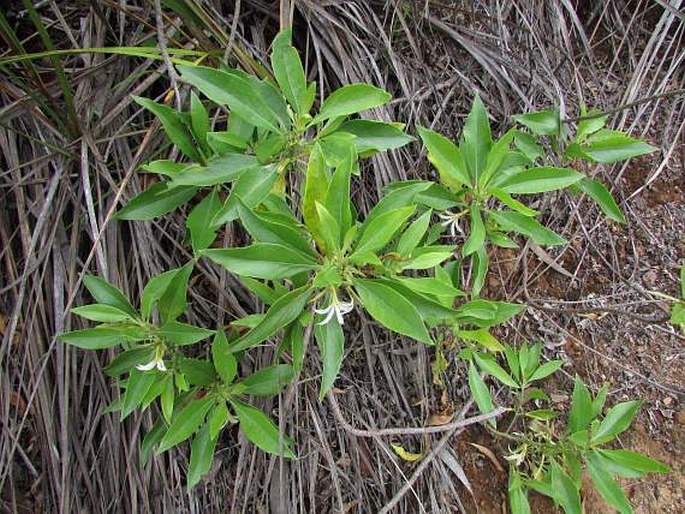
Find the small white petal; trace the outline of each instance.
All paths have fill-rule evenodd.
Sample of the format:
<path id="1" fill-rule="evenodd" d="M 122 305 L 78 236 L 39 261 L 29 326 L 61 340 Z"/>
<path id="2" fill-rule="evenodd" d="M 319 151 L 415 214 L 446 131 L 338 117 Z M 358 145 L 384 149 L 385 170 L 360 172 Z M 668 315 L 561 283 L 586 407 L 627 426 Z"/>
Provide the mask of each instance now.
<path id="1" fill-rule="evenodd" d="M 162 372 L 166 372 L 167 370 L 167 369 L 163 361 L 163 360 L 160 359 L 157 363 L 156 366 L 158 370 Z"/>
<path id="2" fill-rule="evenodd" d="M 322 325 L 324 325 L 330 322 L 334 315 L 336 315 L 336 310 L 332 304 L 331 306 L 326 317 L 322 321 L 317 324 Z"/>
<path id="3" fill-rule="evenodd" d="M 338 306 L 339 310 L 344 314 L 346 314 L 352 311 L 354 307 L 354 302 L 352 301 L 348 301 L 350 302 L 340 302 Z"/>
<path id="4" fill-rule="evenodd" d="M 327 314 L 328 314 L 332 308 L 332 305 L 323 309 L 314 309 L 314 312 L 317 314 L 322 314 L 320 315 Z"/>
<path id="5" fill-rule="evenodd" d="M 446 211 L 443 213 L 438 214 L 438 217 L 444 220 L 446 220 L 450 221 L 454 218 L 454 214 L 449 211 Z"/>
<path id="6" fill-rule="evenodd" d="M 156 360 L 153 359 L 153 360 L 146 364 L 140 364 L 136 366 L 136 369 L 140 371 L 147 371 L 153 369 L 157 364 Z"/>
<path id="7" fill-rule="evenodd" d="M 452 222 L 451 220 L 447 220 L 443 222 L 441 222 L 441 226 L 445 227 L 452 224 Z"/>
<path id="8" fill-rule="evenodd" d="M 342 326 L 344 323 L 344 321 L 343 314 L 338 306 L 336 306 L 335 312 L 338 324 Z"/>
<path id="9" fill-rule="evenodd" d="M 456 230 L 458 226 L 458 224 L 456 221 L 452 223 L 450 227 L 450 233 L 453 238 L 456 238 Z"/>

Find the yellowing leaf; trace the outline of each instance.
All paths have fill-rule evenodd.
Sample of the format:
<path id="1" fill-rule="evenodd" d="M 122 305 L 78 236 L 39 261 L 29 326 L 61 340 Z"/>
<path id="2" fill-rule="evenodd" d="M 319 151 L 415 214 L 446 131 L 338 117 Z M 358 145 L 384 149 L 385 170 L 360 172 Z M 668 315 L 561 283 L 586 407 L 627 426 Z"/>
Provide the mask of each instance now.
<path id="1" fill-rule="evenodd" d="M 391 447 L 400 458 L 408 462 L 414 462 L 424 457 L 424 453 L 418 454 L 409 452 L 399 445 L 391 444 Z"/>

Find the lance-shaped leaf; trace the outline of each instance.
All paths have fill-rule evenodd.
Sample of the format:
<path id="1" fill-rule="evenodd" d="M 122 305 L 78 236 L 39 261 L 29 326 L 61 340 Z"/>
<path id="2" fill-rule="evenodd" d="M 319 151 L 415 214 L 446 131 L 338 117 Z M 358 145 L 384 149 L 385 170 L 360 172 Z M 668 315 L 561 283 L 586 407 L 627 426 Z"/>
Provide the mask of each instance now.
<path id="1" fill-rule="evenodd" d="M 365 222 L 361 229 L 361 236 L 355 247 L 354 253 L 359 254 L 366 252 L 375 252 L 385 247 L 392 238 L 400 229 L 406 220 L 415 212 L 416 206 L 411 205 L 386 212 Z"/>
<path id="2" fill-rule="evenodd" d="M 338 375 L 342 362 L 344 354 L 344 335 L 342 327 L 338 322 L 333 320 L 323 325 L 316 324 L 314 331 L 315 337 L 321 356 L 323 369 L 319 394 L 319 398 L 322 399 L 332 387 Z"/>
<path id="3" fill-rule="evenodd" d="M 187 478 L 187 486 L 188 490 L 192 489 L 200 480 L 201 478 L 209 472 L 213 458 L 218 438 L 210 436 L 209 424 L 205 424 L 200 430 L 191 445 L 191 452 Z"/>
<path id="4" fill-rule="evenodd" d="M 500 211 L 489 211 L 489 215 L 496 221 L 500 228 L 504 230 L 517 232 L 526 236 L 533 240 L 534 242 L 542 245 L 553 246 L 567 244 L 566 240 L 554 232 L 548 229 L 532 218 L 516 212 Z"/>
<path id="5" fill-rule="evenodd" d="M 478 182 L 479 176 L 483 169 L 492 144 L 492 137 L 487 112 L 480 97 L 476 96 L 473 101 L 472 108 L 466 120 L 462 134 L 462 141 L 460 147 L 461 151 L 474 183 Z"/>
<path id="6" fill-rule="evenodd" d="M 245 388 L 243 393 L 255 396 L 274 396 L 280 393 L 292 380 L 294 376 L 293 367 L 288 364 L 280 364 L 267 367 L 259 370 L 246 377 L 241 383 Z"/>
<path id="7" fill-rule="evenodd" d="M 352 134 L 356 137 L 354 141 L 357 153 L 363 156 L 380 151 L 384 151 L 399 148 L 413 141 L 415 139 L 403 131 L 403 125 L 372 120 L 359 119 L 357 120 L 350 120 L 343 123 L 338 130 Z"/>
<path id="8" fill-rule="evenodd" d="M 598 205 L 604 214 L 609 218 L 619 223 L 625 223 L 625 217 L 611 194 L 605 186 L 600 181 L 593 179 L 585 178 L 577 184 L 580 189 L 591 197 Z"/>
<path id="9" fill-rule="evenodd" d="M 95 300 L 101 304 L 108 305 L 117 309 L 127 314 L 132 317 L 137 317 L 138 313 L 121 291 L 101 278 L 91 275 L 85 275 L 83 279 L 83 283 Z"/>
<path id="10" fill-rule="evenodd" d="M 268 243 L 257 243 L 247 247 L 218 249 L 212 249 L 205 251 L 203 255 L 237 275 L 255 278 L 272 279 L 279 279 L 292 276 L 296 274 L 314 269 L 318 265 L 313 258 L 282 244 Z"/>
<path id="11" fill-rule="evenodd" d="M 229 106 L 231 110 L 258 127 L 274 131 L 279 131 L 279 117 L 270 104 L 269 99 L 261 88 L 256 88 L 250 80 L 238 73 L 213 69 L 208 67 L 179 65 L 178 68 L 184 80 L 196 87 L 209 98 L 218 104 Z"/>
<path id="12" fill-rule="evenodd" d="M 94 350 L 110 348 L 126 342 L 130 342 L 139 341 L 145 339 L 148 335 L 142 327 L 135 326 L 125 327 L 102 326 L 93 328 L 73 331 L 59 335 L 59 339 L 66 343 L 83 349 Z"/>
<path id="13" fill-rule="evenodd" d="M 231 349 L 234 353 L 254 346 L 262 342 L 281 329 L 284 328 L 298 318 L 302 312 L 311 293 L 309 286 L 304 286 L 288 293 L 279 298 L 268 310 L 262 320 L 258 325 L 231 344 Z"/>
<path id="14" fill-rule="evenodd" d="M 175 415 L 169 428 L 159 445 L 156 453 L 161 453 L 189 438 L 204 421 L 205 417 L 212 405 L 213 399 L 209 397 L 193 400 Z"/>
<path id="15" fill-rule="evenodd" d="M 325 99 L 318 114 L 314 119 L 314 123 L 319 123 L 328 119 L 349 115 L 383 105 L 391 99 L 391 95 L 386 91 L 367 84 L 359 83 L 344 86 L 335 91 Z"/>
<path id="16" fill-rule="evenodd" d="M 271 62 L 275 78 L 284 95 L 290 104 L 298 114 L 306 114 L 307 108 L 307 87 L 305 75 L 301 60 L 297 51 L 291 44 L 291 39 L 292 29 L 281 31 L 273 41 L 273 48 L 271 56 Z"/>
<path id="17" fill-rule="evenodd" d="M 221 209 L 217 213 L 211 222 L 215 225 L 221 225 L 237 219 L 239 215 L 239 204 L 241 200 L 248 208 L 257 207 L 269 194 L 278 180 L 279 176 L 274 166 L 268 166 L 266 167 L 253 169 L 247 171 L 240 176 L 234 184 L 229 195 Z"/>
<path id="18" fill-rule="evenodd" d="M 191 241 L 193 249 L 196 255 L 210 246 L 216 237 L 216 226 L 212 225 L 212 220 L 221 207 L 220 197 L 215 189 L 197 205 L 188 216 L 186 223 L 188 229 L 191 235 Z"/>
<path id="19" fill-rule="evenodd" d="M 374 319 L 391 330 L 410 337 L 427 344 L 433 344 L 425 325 L 414 305 L 398 292 L 387 285 L 369 279 L 359 279 L 354 281 L 354 287 L 364 307 Z"/>
<path id="20" fill-rule="evenodd" d="M 233 181 L 239 178 L 242 174 L 248 170 L 257 173 L 261 168 L 258 164 L 254 156 L 238 154 L 229 154 L 215 159 L 207 163 L 207 166 L 192 166 L 187 168 L 182 172 L 176 175 L 170 183 L 174 186 L 212 186 Z"/>
<path id="21" fill-rule="evenodd" d="M 510 176 L 499 185 L 500 188 L 510 194 L 533 194 L 551 191 L 565 188 L 582 180 L 585 176 L 575 171 L 567 168 L 549 167 L 539 167 L 525 170 L 514 175 Z"/>
<path id="22" fill-rule="evenodd" d="M 161 122 L 165 132 L 171 141 L 188 157 L 194 161 L 198 161 L 200 156 L 188 124 L 187 115 L 179 112 L 165 105 L 157 103 L 149 99 L 135 96 L 132 96 L 136 103 L 149 110 L 158 117 Z"/>
<path id="23" fill-rule="evenodd" d="M 438 133 L 420 126 L 419 134 L 424 144 L 428 150 L 428 159 L 435 167 L 439 173 L 441 182 L 453 190 L 458 190 L 463 184 L 471 185 L 472 181 L 467 168 L 466 162 L 459 148 L 450 140 Z"/>
<path id="24" fill-rule="evenodd" d="M 240 422 L 240 428 L 243 433 L 255 446 L 269 453 L 277 455 L 283 455 L 289 458 L 295 458 L 294 454 L 288 446 L 289 440 L 286 436 L 279 433 L 278 429 L 269 418 L 260 410 L 235 398 L 230 400 L 234 410 Z"/>
<path id="25" fill-rule="evenodd" d="M 167 182 L 159 182 L 154 184 L 128 202 L 125 206 L 116 213 L 115 218 L 122 220 L 150 220 L 172 211 L 192 198 L 196 193 L 199 188 L 192 186 L 171 187 Z"/>
<path id="26" fill-rule="evenodd" d="M 320 147 L 318 144 L 314 146 L 309 158 L 305 179 L 304 192 L 302 198 L 302 213 L 305 224 L 319 246 L 325 248 L 324 238 L 322 237 L 319 216 L 316 207 L 317 202 L 324 204 L 325 202 L 329 184 L 324 167 L 324 158 Z"/>

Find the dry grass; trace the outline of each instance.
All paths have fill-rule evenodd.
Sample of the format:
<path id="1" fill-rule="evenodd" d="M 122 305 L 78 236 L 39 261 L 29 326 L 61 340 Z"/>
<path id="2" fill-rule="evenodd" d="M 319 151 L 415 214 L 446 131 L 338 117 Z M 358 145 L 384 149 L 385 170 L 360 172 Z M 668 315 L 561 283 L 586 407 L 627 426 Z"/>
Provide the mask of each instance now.
<path id="1" fill-rule="evenodd" d="M 472 511 L 459 458 L 446 435 L 360 438 L 346 431 L 327 403 L 317 401 L 318 358 L 311 356 L 291 403 L 282 398 L 263 403 L 297 441 L 299 459 L 288 463 L 260 452 L 229 430 L 222 436 L 211 476 L 189 494 L 184 487 L 187 454 L 184 447 L 154 459 L 146 469 L 139 464 L 139 440 L 151 424 L 149 412 L 123 422 L 102 411 L 118 392 L 101 367 L 112 355 L 79 351 L 56 342 L 55 334 L 81 323 L 67 314 L 69 306 L 81 304 L 80 276 L 87 271 L 103 275 L 135 299 L 149 276 L 187 261 L 182 213 L 151 223 L 120 223 L 110 219 L 113 211 L 150 183 L 151 177 L 136 173 L 137 165 L 154 158 L 177 155 L 165 143 L 158 127 L 131 102 L 130 94 L 161 98 L 172 89 L 163 59 L 84 53 L 3 64 L 0 68 L 0 327 L 3 337 L 0 349 L 0 509 L 15 512 L 374 512 L 394 506 L 394 512 Z M 434 127 L 450 135 L 458 134 L 474 92 L 481 94 L 496 124 L 505 125 L 512 113 L 553 104 L 569 118 L 577 116 L 580 102 L 607 109 L 633 103 L 632 107 L 615 112 L 612 123 L 659 144 L 662 154 L 649 162 L 637 188 L 627 193 L 621 185 L 629 167 L 603 167 L 597 171 L 614 188 L 631 220 L 623 245 L 630 249 L 647 228 L 640 220 L 639 201 L 649 185 L 672 173 L 683 178 L 683 94 L 668 93 L 683 85 L 684 29 L 681 0 L 584 2 L 532 0 L 448 2 L 391 0 L 342 2 L 245 0 L 233 2 L 178 0 L 186 11 L 165 10 L 160 22 L 168 47 L 224 52 L 232 63 L 262 73 L 271 37 L 292 15 L 296 44 L 304 54 L 309 75 L 324 92 L 347 82 L 366 81 L 391 90 L 396 100 L 374 114 L 383 118 Z M 469 406 L 463 371 L 453 367 L 448 381 L 446 406 L 432 382 L 429 350 L 397 339 L 361 320 L 350 331 L 337 399 L 344 418 L 356 428 L 420 427 L 440 409 Z M 539 325 L 568 331 L 571 323 L 564 309 L 613 306 L 632 313 L 661 316 L 648 290 L 639 285 L 639 268 L 626 269 L 621 252 L 610 244 L 612 232 L 587 200 L 564 195 L 546 206 L 548 221 L 570 240 L 580 236 L 589 242 L 541 259 L 527 250 L 509 260 L 495 261 L 500 284 L 491 285 L 490 294 L 515 301 L 537 295 L 540 277 L 550 273 L 549 261 L 574 263 L 569 272 L 582 282 L 592 264 L 610 283 L 593 302 L 552 304 L 553 313 L 528 315 L 522 325 L 508 328 L 507 337 L 540 335 Z M 52 49 L 153 44 L 157 33 L 155 1 L 42 2 L 32 18 L 21 2 L 9 2 L 0 30 L 9 44 L 2 57 Z M 212 325 L 253 310 L 253 301 L 232 277 L 204 263 L 194 277 L 191 318 Z M 432 175 L 418 144 L 373 159 L 354 191 L 355 201 L 364 211 L 391 181 Z M 641 383 L 682 396 L 682 352 L 674 379 L 628 361 L 624 363 Z M 433 450 L 419 469 L 406 466 L 389 448 L 392 441 Z M 685 252 L 681 246 L 651 262 L 671 274 Z M 682 197 L 670 213 L 674 228 L 685 226 Z M 254 366 L 272 359 L 273 347 L 250 353 Z M 226 244 L 243 237 L 232 229 L 225 233 Z M 182 85 L 178 102 L 188 97 Z"/>

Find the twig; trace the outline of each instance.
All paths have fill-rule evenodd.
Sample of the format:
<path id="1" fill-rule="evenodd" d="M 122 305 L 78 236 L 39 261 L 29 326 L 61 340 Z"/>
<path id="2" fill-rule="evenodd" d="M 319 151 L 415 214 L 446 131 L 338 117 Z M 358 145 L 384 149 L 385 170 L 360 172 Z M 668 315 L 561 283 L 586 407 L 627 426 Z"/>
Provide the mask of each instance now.
<path id="1" fill-rule="evenodd" d="M 572 122 L 575 123 L 580 121 L 591 120 L 618 113 L 622 111 L 636 106 L 645 103 L 662 98 L 674 96 L 685 95 L 685 88 L 671 90 L 661 93 L 652 95 L 638 99 L 632 102 L 627 103 L 606 111 L 586 115 L 575 118 L 566 118 L 562 121 L 566 123 Z"/>
<path id="2" fill-rule="evenodd" d="M 175 94 L 175 101 L 177 109 L 181 110 L 181 99 L 177 81 L 179 77 L 171 61 L 167 47 L 167 41 L 164 32 L 164 24 L 161 5 L 161 0 L 154 0 L 155 9 L 156 25 L 158 39 L 158 43 L 169 77 L 170 82 Z"/>
<path id="3" fill-rule="evenodd" d="M 345 420 L 335 397 L 330 391 L 327 396 L 336 419 L 343 427 L 346 431 L 358 437 L 366 437 L 373 438 L 383 436 L 418 435 L 422 435 L 446 432 L 452 430 L 483 422 L 498 416 L 507 411 L 505 408 L 498 408 L 489 413 L 462 419 L 446 424 L 437 426 L 421 427 L 388 428 L 384 429 L 368 430 L 359 429 L 352 426 L 349 422 Z"/>

